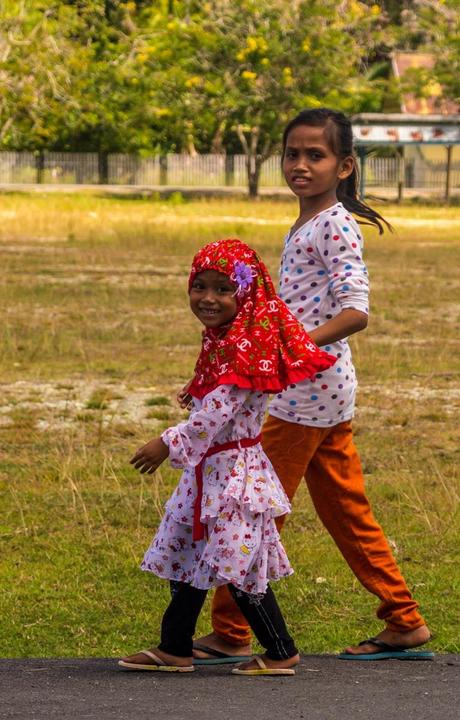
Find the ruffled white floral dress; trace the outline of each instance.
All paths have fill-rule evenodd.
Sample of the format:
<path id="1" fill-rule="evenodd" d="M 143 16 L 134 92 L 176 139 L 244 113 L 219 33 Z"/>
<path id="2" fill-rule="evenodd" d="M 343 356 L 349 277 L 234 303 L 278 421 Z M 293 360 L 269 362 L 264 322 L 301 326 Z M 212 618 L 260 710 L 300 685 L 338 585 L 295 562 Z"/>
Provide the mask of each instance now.
<path id="1" fill-rule="evenodd" d="M 188 583 L 199 589 L 230 583 L 250 594 L 265 594 L 269 582 L 293 573 L 273 518 L 290 512 L 289 501 L 271 464 L 260 444 L 220 451 L 208 457 L 204 457 L 212 446 L 258 437 L 268 401 L 268 394 L 221 384 L 201 400 L 194 399 L 194 408 L 188 420 L 164 431 L 162 438 L 169 448 L 171 465 L 184 470 L 177 487 L 166 505 L 166 511 L 159 528 L 145 556 L 141 568 L 163 578 Z M 203 484 L 200 520 L 208 527 L 204 539 L 194 541 L 192 535 L 195 502 L 197 494 L 196 468 L 204 458 L 202 470 Z"/>

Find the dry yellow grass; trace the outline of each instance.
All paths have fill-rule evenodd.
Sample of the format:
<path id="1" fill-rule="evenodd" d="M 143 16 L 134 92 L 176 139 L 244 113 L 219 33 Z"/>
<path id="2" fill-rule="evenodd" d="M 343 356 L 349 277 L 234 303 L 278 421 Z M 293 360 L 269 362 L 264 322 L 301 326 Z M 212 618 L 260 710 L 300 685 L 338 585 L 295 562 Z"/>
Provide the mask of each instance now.
<path id="1" fill-rule="evenodd" d="M 201 331 L 187 307 L 186 280 L 191 256 L 202 243 L 221 237 L 238 236 L 257 247 L 275 275 L 282 236 L 295 214 L 295 202 L 198 201 L 179 203 L 111 199 L 92 196 L 7 195 L 0 197 L 0 296 L 2 320 L 0 427 L 2 454 L 0 465 L 1 541 L 0 576 L 0 652 L 5 655 L 118 654 L 156 637 L 158 622 L 168 591 L 166 585 L 139 572 L 137 566 L 177 475 L 165 466 L 153 481 L 136 475 L 126 462 L 133 450 L 147 438 L 182 417 L 174 402 L 175 391 L 192 371 Z M 353 339 L 354 356 L 361 382 L 356 428 L 370 495 L 404 571 L 436 633 L 436 647 L 458 652 L 459 532 L 459 435 L 460 379 L 459 346 L 460 284 L 457 261 L 460 245 L 460 212 L 455 208 L 387 207 L 383 210 L 398 232 L 379 238 L 372 229 L 367 232 L 366 254 L 372 285 L 372 317 L 368 331 Z M 320 525 L 303 488 L 297 500 L 284 537 L 297 574 L 276 589 L 301 647 L 308 652 L 332 651 L 377 629 L 374 600 L 360 588 Z M 199 629 L 208 625 L 204 615 Z"/>

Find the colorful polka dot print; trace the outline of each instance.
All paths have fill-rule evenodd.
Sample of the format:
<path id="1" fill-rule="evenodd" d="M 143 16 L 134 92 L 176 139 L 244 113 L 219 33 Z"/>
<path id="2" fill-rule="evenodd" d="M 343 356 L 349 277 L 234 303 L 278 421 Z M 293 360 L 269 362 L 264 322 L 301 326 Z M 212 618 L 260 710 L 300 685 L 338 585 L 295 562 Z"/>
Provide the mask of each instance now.
<path id="1" fill-rule="evenodd" d="M 286 237 L 280 268 L 280 296 L 309 332 L 337 315 L 345 308 L 353 308 L 368 314 L 368 281 L 367 270 L 362 259 L 363 240 L 357 223 L 340 202 L 317 215 L 296 231 Z M 346 339 L 328 345 L 325 350 L 339 359 L 332 368 L 316 375 L 313 379 L 289 386 L 285 391 L 276 395 L 270 405 L 269 411 L 272 415 L 291 422 L 322 427 L 331 426 L 351 418 L 354 412 L 357 383 L 349 345 Z"/>

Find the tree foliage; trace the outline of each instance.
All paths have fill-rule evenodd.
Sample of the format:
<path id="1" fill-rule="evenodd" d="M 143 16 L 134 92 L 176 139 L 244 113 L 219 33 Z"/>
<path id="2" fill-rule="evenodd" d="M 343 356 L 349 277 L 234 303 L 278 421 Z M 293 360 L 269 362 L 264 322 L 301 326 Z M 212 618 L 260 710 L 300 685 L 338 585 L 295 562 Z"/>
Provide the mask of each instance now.
<path id="1" fill-rule="evenodd" d="M 438 47 L 436 73 L 453 96 L 460 95 L 458 66 L 459 56 L 458 0 L 373 1 L 367 0 L 263 0 L 158 0 L 154 4 L 145 0 L 3 0 L 0 11 L 0 147 L 16 149 L 42 149 L 151 152 L 245 152 L 248 158 L 248 175 L 251 188 L 256 191 L 261 162 L 277 148 L 283 124 L 301 108 L 328 105 L 349 113 L 382 110 L 389 85 L 389 55 L 395 48 L 406 49 Z M 420 74 L 411 83 L 421 93 L 426 92 L 427 79 Z"/>
<path id="2" fill-rule="evenodd" d="M 159 83 L 157 97 L 166 116 L 179 120 L 177 146 L 190 150 L 207 146 L 219 151 L 222 147 L 241 148 L 248 158 L 249 186 L 255 193 L 261 164 L 278 146 L 282 127 L 293 114 L 303 107 L 327 104 L 346 111 L 378 110 L 383 84 L 369 75 L 365 61 L 370 49 L 379 39 L 381 13 L 378 6 L 369 7 L 355 0 L 338 3 L 332 0 L 294 0 L 288 4 L 280 0 L 221 0 L 217 2 L 197 3 L 176 0 L 169 17 L 156 12 L 150 19 L 156 37 L 153 48 L 146 36 L 146 47 L 152 51 L 147 61 L 155 73 L 164 62 L 164 82 Z M 165 65 L 173 59 L 173 72 L 168 73 Z"/>

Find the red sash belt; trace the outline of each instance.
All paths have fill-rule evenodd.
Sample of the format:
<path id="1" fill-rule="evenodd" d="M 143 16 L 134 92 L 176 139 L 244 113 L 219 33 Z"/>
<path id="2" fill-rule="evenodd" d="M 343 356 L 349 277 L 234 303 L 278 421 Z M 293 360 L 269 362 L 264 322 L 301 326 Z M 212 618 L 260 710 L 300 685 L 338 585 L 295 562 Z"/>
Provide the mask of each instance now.
<path id="1" fill-rule="evenodd" d="M 232 441 L 221 444 L 217 444 L 209 448 L 198 465 L 195 468 L 195 472 L 197 488 L 197 496 L 194 505 L 193 528 L 192 537 L 193 541 L 201 540 L 205 537 L 205 533 L 207 526 L 201 522 L 201 508 L 203 489 L 203 469 L 206 458 L 223 451 L 250 447 L 261 443 L 261 434 L 254 438 L 246 438 L 236 441 Z"/>

